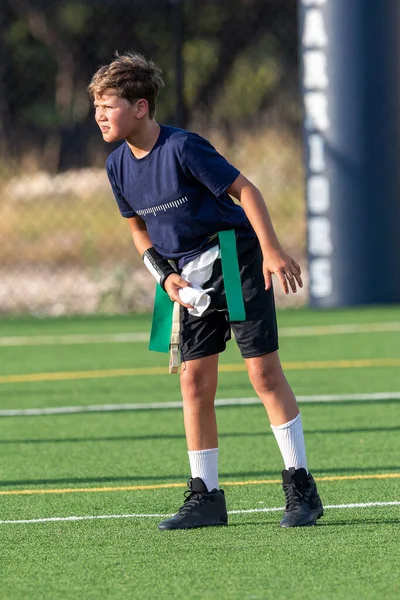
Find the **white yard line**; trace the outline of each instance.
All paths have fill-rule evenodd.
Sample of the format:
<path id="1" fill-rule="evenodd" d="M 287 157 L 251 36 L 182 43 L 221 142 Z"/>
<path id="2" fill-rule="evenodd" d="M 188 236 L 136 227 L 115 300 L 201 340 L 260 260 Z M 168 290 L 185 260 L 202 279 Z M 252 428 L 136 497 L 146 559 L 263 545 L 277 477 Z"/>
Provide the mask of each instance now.
<path id="1" fill-rule="evenodd" d="M 146 342 L 149 340 L 149 332 L 140 332 L 132 333 L 124 332 L 126 333 L 108 334 L 72 334 L 60 335 L 34 336 L 16 336 L 0 337 L 0 347 L 19 346 L 66 345 L 89 344 L 127 343 Z M 354 334 L 363 333 L 386 332 L 400 332 L 400 322 L 381 322 L 379 323 L 324 325 L 297 327 L 281 327 L 279 330 L 280 337 L 307 337 L 329 335 Z"/>
<path id="2" fill-rule="evenodd" d="M 0 347 L 15 346 L 31 346 L 54 345 L 98 344 L 115 343 L 148 342 L 149 338 L 149 333 L 141 332 L 136 333 L 102 334 L 75 334 L 43 336 L 20 336 L 0 337 Z"/>
<path id="3" fill-rule="evenodd" d="M 173 402 L 138 403 L 126 404 L 112 404 L 80 406 L 70 406 L 26 409 L 8 409 L 0 410 L 0 417 L 16 417 L 86 413 L 117 412 L 126 411 L 180 409 L 183 406 L 181 401 Z M 297 396 L 297 400 L 302 403 L 342 402 L 371 401 L 400 400 L 400 391 L 396 392 L 386 392 L 358 394 L 308 395 L 310 396 Z M 214 402 L 217 407 L 228 406 L 232 406 L 253 405 L 260 404 L 260 400 L 256 397 L 250 397 L 248 398 L 236 398 L 218 399 Z"/>
<path id="4" fill-rule="evenodd" d="M 387 332 L 400 332 L 400 322 L 380 322 L 377 323 L 329 325 L 294 327 L 284 327 L 279 329 L 279 333 L 280 337 L 300 337 L 313 336 L 336 335 L 362 333 Z"/>
<path id="5" fill-rule="evenodd" d="M 93 515 L 79 516 L 57 517 L 34 519 L 10 520 L 0 520 L 0 524 L 24 524 L 43 523 L 60 522 L 107 519 L 124 519 L 147 518 L 167 518 L 171 516 L 170 514 L 137 514 L 110 515 Z M 400 501 L 395 501 L 391 502 L 378 502 L 358 503 L 331 505 L 324 506 L 324 510 L 337 509 L 349 509 L 360 508 L 379 507 L 400 506 Z M 285 507 L 274 507 L 272 508 L 260 508 L 228 511 L 228 515 L 235 515 L 257 513 L 265 513 L 283 511 Z"/>

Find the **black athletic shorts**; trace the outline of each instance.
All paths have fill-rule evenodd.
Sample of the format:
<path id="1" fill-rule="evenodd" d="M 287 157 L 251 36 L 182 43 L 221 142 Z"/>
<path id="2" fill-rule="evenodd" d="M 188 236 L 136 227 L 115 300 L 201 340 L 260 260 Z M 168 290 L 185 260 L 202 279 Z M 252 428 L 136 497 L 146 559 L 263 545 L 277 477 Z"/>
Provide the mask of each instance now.
<path id="1" fill-rule="evenodd" d="M 196 359 L 223 352 L 226 348 L 226 342 L 231 339 L 231 328 L 243 358 L 251 358 L 273 352 L 278 349 L 278 337 L 274 297 L 272 287 L 266 291 L 262 268 L 262 255 L 259 243 L 257 238 L 239 238 L 237 242 L 238 258 L 246 317 L 244 322 L 229 322 L 222 272 L 221 259 L 217 259 L 214 264 L 212 276 L 202 287 L 206 288 L 213 287 L 215 291 L 210 293 L 211 303 L 206 312 L 200 317 L 191 316 L 186 308 L 180 306 L 180 346 L 182 362 Z"/>

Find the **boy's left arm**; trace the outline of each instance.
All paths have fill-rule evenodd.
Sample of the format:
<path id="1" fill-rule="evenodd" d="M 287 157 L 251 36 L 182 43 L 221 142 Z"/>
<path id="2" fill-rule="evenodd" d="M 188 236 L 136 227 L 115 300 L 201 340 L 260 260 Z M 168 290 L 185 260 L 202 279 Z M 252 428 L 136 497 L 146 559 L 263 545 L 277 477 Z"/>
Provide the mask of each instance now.
<path id="1" fill-rule="evenodd" d="M 302 288 L 301 268 L 293 258 L 284 252 L 277 237 L 266 205 L 260 191 L 248 180 L 244 176 L 240 174 L 227 190 L 228 193 L 239 201 L 247 216 L 259 240 L 263 256 L 263 268 L 266 290 L 271 287 L 272 280 L 271 276 L 274 274 L 278 277 L 286 294 L 289 294 L 289 286 L 295 294 L 297 290 L 297 285 Z"/>

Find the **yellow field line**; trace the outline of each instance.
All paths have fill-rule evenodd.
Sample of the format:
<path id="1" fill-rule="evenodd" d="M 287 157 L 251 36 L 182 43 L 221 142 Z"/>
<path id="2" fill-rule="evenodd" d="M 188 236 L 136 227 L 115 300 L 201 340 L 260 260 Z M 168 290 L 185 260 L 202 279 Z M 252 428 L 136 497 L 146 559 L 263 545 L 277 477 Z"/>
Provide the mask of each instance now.
<path id="1" fill-rule="evenodd" d="M 148 375 L 159 375 L 168 374 L 168 369 L 163 367 L 146 367 L 144 368 L 118 369 L 95 370 L 89 371 L 77 371 L 65 372 L 43 373 L 21 374 L 0 376 L 0 383 L 18 383 L 33 382 L 54 381 L 67 380 L 90 379 Z"/>
<path id="2" fill-rule="evenodd" d="M 37 489 L 12 490 L 0 491 L 0 495 L 27 495 L 50 494 L 81 493 L 135 491 L 163 489 L 182 488 L 187 487 L 181 483 L 169 483 L 167 484 L 139 485 L 133 486 L 104 487 L 82 488 Z M 400 478 L 400 473 L 387 473 L 383 474 L 357 475 L 315 477 L 315 481 L 322 482 L 347 481 L 356 480 L 379 479 L 395 479 Z M 220 486 L 233 486 L 264 485 L 277 484 L 283 481 L 280 479 L 266 480 L 232 481 L 223 482 Z"/>
<path id="3" fill-rule="evenodd" d="M 88 379 L 151 375 L 168 375 L 168 369 L 163 367 L 144 367 L 142 368 L 110 369 L 100 370 L 24 374 L 6 375 L 0 376 L 0 384 L 54 381 Z M 386 367 L 396 367 L 400 366 L 400 358 L 384 358 L 382 359 L 365 359 L 322 361 L 301 361 L 283 362 L 283 369 L 288 370 L 338 369 L 357 368 Z M 218 367 L 220 372 L 242 372 L 247 370 L 245 364 L 222 364 Z"/>

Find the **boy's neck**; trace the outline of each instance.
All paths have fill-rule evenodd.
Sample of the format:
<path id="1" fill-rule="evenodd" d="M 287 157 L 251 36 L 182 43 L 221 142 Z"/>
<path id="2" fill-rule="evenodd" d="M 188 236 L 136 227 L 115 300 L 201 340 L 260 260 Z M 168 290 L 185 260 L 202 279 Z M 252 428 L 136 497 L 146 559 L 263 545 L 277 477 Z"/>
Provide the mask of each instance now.
<path id="1" fill-rule="evenodd" d="M 135 158 L 139 159 L 143 158 L 150 153 L 156 143 L 160 133 L 160 127 L 154 119 L 146 123 L 142 129 L 126 139 L 128 145 Z"/>

